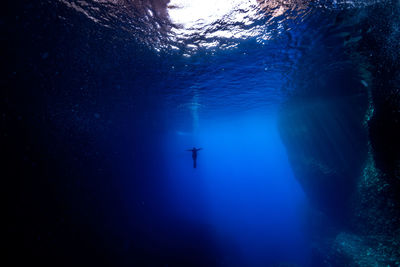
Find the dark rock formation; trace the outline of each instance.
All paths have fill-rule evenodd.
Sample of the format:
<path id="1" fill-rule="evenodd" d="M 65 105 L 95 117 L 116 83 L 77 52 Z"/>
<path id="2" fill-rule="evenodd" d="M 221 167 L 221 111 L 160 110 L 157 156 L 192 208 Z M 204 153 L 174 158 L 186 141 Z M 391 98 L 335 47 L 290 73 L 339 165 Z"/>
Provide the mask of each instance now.
<path id="1" fill-rule="evenodd" d="M 365 96 L 351 96 L 330 101 L 318 99 L 307 101 L 295 99 L 288 103 L 280 118 L 281 137 L 287 146 L 289 157 L 293 170 L 312 202 L 318 204 L 320 209 L 343 223 L 347 218 L 347 212 L 349 199 L 354 191 L 356 183 L 366 156 L 367 148 L 366 130 L 362 122 L 365 110 Z"/>
<path id="2" fill-rule="evenodd" d="M 294 173 L 312 202 L 317 204 L 313 217 L 317 217 L 321 228 L 313 232 L 314 237 L 313 266 L 400 266 L 400 260 L 400 105 L 400 63 L 399 2 L 388 3 L 368 8 L 360 22 L 362 37 L 357 44 L 352 44 L 347 53 L 360 73 L 353 76 L 360 77 L 358 84 L 346 85 L 330 82 L 337 80 L 354 80 L 342 73 L 331 73 L 332 77 L 322 77 L 317 73 L 308 73 L 303 71 L 307 66 L 305 62 L 299 67 L 302 71 L 297 78 L 306 81 L 295 88 L 294 94 L 281 110 L 279 126 L 282 139 L 287 148 Z M 333 223 L 333 229 L 326 229 L 326 219 Z M 304 59 L 309 64 L 313 64 L 311 60 L 327 60 L 325 59 Z"/>

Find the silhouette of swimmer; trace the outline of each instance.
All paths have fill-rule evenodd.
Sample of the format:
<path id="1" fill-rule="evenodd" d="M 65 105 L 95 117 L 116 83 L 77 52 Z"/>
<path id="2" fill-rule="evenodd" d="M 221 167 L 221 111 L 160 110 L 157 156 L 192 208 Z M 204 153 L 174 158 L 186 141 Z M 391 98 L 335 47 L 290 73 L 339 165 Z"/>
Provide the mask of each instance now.
<path id="1" fill-rule="evenodd" d="M 196 168 L 197 152 L 200 150 L 202 150 L 202 148 L 197 148 L 193 147 L 192 149 L 185 150 L 187 151 L 191 151 L 192 153 L 193 164 L 193 168 Z"/>

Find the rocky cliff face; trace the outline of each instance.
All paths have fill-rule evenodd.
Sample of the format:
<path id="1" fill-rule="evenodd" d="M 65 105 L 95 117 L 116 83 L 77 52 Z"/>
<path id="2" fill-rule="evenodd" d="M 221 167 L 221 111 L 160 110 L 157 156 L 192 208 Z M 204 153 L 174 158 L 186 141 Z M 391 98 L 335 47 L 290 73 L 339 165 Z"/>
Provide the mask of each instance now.
<path id="1" fill-rule="evenodd" d="M 301 73 L 298 78 L 308 81 L 296 89 L 291 99 L 281 108 L 279 126 L 281 137 L 288 150 L 289 157 L 294 173 L 312 202 L 316 203 L 313 217 L 322 218 L 331 222 L 332 229 L 322 229 L 314 231 L 314 266 L 400 266 L 400 260 L 400 95 L 400 49 L 399 2 L 393 2 L 391 9 L 386 6 L 376 6 L 367 10 L 360 30 L 362 38 L 356 45 L 352 44 L 349 55 L 358 73 L 349 75 L 349 71 L 333 72 L 322 77 L 316 73 Z M 347 84 L 340 84 L 336 80 L 346 80 Z M 360 77 L 357 82 L 353 77 Z M 305 69 L 304 65 L 298 69 Z"/>
<path id="2" fill-rule="evenodd" d="M 341 224 L 346 224 L 349 216 L 349 201 L 356 187 L 357 179 L 361 172 L 367 153 L 367 131 L 362 122 L 366 107 L 366 100 L 364 95 L 351 95 L 329 100 L 325 100 L 318 98 L 308 100 L 293 98 L 282 111 L 280 118 L 280 126 L 281 136 L 288 150 L 289 157 L 294 173 L 312 202 L 317 204 L 317 208 L 329 215 Z"/>

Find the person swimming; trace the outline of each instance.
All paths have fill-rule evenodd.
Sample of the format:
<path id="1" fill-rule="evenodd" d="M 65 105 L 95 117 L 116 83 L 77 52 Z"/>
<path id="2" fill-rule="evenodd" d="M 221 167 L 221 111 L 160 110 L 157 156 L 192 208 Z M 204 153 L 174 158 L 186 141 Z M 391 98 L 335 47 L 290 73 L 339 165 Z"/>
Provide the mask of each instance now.
<path id="1" fill-rule="evenodd" d="M 197 148 L 193 147 L 192 149 L 185 150 L 187 151 L 191 151 L 192 153 L 193 164 L 193 168 L 196 168 L 197 164 L 196 165 L 197 156 L 197 152 L 200 150 L 202 150 L 202 148 Z"/>

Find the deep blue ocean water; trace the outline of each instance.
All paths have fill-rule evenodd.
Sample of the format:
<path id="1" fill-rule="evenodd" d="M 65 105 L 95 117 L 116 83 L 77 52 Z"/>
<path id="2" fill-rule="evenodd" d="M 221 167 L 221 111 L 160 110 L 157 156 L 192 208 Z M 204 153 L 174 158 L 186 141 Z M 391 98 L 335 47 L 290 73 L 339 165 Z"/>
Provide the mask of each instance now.
<path id="1" fill-rule="evenodd" d="M 44 222 L 57 221 L 56 225 L 79 226 L 77 232 L 45 228 L 37 238 L 53 240 L 49 233 L 56 232 L 54 240 L 65 239 L 67 244 L 76 242 L 71 236 L 82 236 L 82 247 L 90 247 L 88 253 L 103 254 L 107 262 L 125 266 L 267 266 L 280 263 L 310 266 L 311 250 L 310 227 L 307 223 L 309 209 L 313 207 L 295 176 L 278 129 L 279 115 L 285 102 L 293 95 L 317 95 L 301 102 L 316 106 L 340 101 L 341 97 L 368 97 L 368 77 L 362 56 L 354 56 L 358 43 L 369 29 L 364 22 L 377 5 L 385 6 L 385 1 L 222 1 L 192 4 L 188 1 L 60 1 L 50 4 L 43 1 L 42 17 L 53 10 L 47 18 L 38 20 L 41 29 L 32 45 L 35 53 L 32 59 L 41 62 L 49 81 L 39 96 L 43 105 L 43 117 L 38 118 L 28 108 L 26 113 L 45 124 L 46 128 L 37 129 L 37 143 L 46 145 L 42 153 L 51 158 L 47 173 L 58 178 L 47 181 L 55 195 L 57 211 L 55 216 Z M 193 147 L 203 148 L 198 153 L 197 168 L 193 168 L 191 152 L 185 151 Z M 55 208 L 43 198 L 43 212 Z M 292 124 L 293 131 L 302 131 L 302 124 Z M 26 71 L 36 72 L 27 63 Z M 394 45 L 387 39 L 388 48 Z M 57 242 L 56 247 L 65 247 Z"/>

